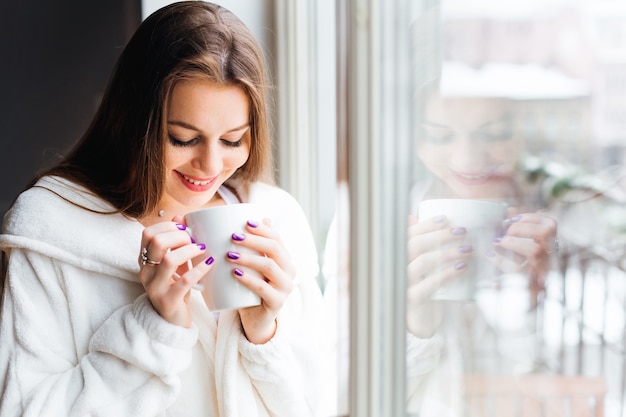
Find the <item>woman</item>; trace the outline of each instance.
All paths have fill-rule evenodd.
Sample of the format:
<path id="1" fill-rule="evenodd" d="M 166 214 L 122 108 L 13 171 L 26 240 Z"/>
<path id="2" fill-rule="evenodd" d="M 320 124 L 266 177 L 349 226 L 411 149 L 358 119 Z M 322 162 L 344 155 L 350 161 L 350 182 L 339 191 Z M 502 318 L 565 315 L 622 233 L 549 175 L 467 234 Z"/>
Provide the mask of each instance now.
<path id="1" fill-rule="evenodd" d="M 20 195 L 5 218 L 0 246 L 9 256 L 3 296 L 0 335 L 1 416 L 89 415 L 100 416 L 302 416 L 315 415 L 321 389 L 317 354 L 319 341 L 314 319 L 322 299 L 316 280 L 317 258 L 310 228 L 299 205 L 289 194 L 272 185 L 265 71 L 260 48 L 246 26 L 226 8 L 200 1 L 174 3 L 155 12 L 143 22 L 121 55 L 99 109 L 88 131 L 61 162 L 41 175 Z M 269 219 L 249 219 L 244 238 L 233 239 L 233 243 L 262 253 L 231 259 L 206 252 L 205 245 L 189 237 L 182 217 L 191 210 L 241 202 L 256 202 L 266 207 Z M 232 275 L 262 298 L 261 305 L 217 314 L 209 311 L 194 286 L 218 261 L 259 270 L 264 279 Z"/>

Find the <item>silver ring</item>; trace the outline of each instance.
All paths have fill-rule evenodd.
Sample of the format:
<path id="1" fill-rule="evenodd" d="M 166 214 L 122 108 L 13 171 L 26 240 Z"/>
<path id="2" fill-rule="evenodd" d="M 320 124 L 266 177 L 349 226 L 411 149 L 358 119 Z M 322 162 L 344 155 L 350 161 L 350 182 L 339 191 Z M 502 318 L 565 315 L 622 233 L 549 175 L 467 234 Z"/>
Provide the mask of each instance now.
<path id="1" fill-rule="evenodd" d="M 548 253 L 549 255 L 560 250 L 560 246 L 559 241 L 557 237 L 555 237 L 553 243 L 553 247 L 551 250 L 547 251 L 547 255 Z"/>
<path id="2" fill-rule="evenodd" d="M 159 261 L 155 261 L 148 258 L 148 253 L 147 248 L 143 247 L 141 253 L 141 264 L 144 266 L 148 265 L 149 266 L 156 266 L 160 264 L 160 262 Z"/>

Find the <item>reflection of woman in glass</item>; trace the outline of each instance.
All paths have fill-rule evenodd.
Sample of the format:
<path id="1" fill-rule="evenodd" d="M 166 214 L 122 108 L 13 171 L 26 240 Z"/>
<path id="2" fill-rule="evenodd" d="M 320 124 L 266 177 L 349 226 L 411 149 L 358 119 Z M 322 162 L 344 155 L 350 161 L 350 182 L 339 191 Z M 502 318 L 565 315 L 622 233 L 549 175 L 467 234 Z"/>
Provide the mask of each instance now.
<path id="1" fill-rule="evenodd" d="M 518 137 L 514 135 L 513 117 L 510 103 L 504 99 L 450 98 L 445 99 L 436 94 L 428 102 L 419 140 L 418 155 L 428 170 L 441 180 L 434 184 L 428 194 L 439 197 L 480 198 L 509 198 L 516 189 L 513 179 L 516 157 L 522 149 Z"/>
<path id="2" fill-rule="evenodd" d="M 527 272 L 533 285 L 539 284 L 547 270 L 555 242 L 556 222 L 550 217 L 538 211 L 537 203 L 526 190 L 517 171 L 519 157 L 523 150 L 520 132 L 515 115 L 515 102 L 506 98 L 492 97 L 445 97 L 435 92 L 426 99 L 417 147 L 417 154 L 428 172 L 426 180 L 419 183 L 414 192 L 414 202 L 430 198 L 484 199 L 501 202 L 509 207 L 503 235 L 495 237 L 493 251 L 488 254 L 502 272 Z M 433 234 L 441 235 L 436 241 L 464 240 L 462 230 L 455 230 L 451 234 L 443 218 L 416 220 L 411 227 L 413 268 L 411 276 L 428 277 L 438 285 L 461 274 L 471 251 L 465 246 L 454 254 L 448 249 L 445 260 L 451 264 L 448 268 L 441 269 L 439 263 L 419 262 L 431 252 L 440 250 L 431 244 L 434 239 Z"/>
<path id="3" fill-rule="evenodd" d="M 516 102 L 505 97 L 443 97 L 437 87 L 423 97 L 416 143 L 418 159 L 425 169 L 423 174 L 412 191 L 412 202 L 416 206 L 420 201 L 433 198 L 472 199 L 495 201 L 508 207 L 501 235 L 493 236 L 492 248 L 473 257 L 475 250 L 466 240 L 466 228 L 452 227 L 445 216 L 417 219 L 417 206 L 411 210 L 409 233 L 409 247 L 408 330 L 420 340 L 431 340 L 443 331 L 446 346 L 450 344 L 449 338 L 460 339 L 461 328 L 445 324 L 444 315 L 458 324 L 463 306 L 431 300 L 437 289 L 449 282 L 467 278 L 464 274 L 471 262 L 484 262 L 495 265 L 501 274 L 510 273 L 527 277 L 533 300 L 549 267 L 550 257 L 555 245 L 556 221 L 538 210 L 538 203 L 529 189 L 525 187 L 517 169 L 523 145 L 516 115 Z M 444 348 L 438 367 L 428 379 L 439 379 L 434 388 L 416 391 L 419 403 L 439 395 L 441 403 L 449 406 L 461 397 L 450 394 L 442 394 L 444 385 L 454 386 L 450 377 L 463 375 L 464 366 L 460 356 L 469 354 Z M 411 357 L 410 352 L 407 359 L 409 370 L 425 364 L 426 360 L 418 355 Z M 422 377 L 409 382 L 410 389 L 417 384 L 427 384 Z"/>

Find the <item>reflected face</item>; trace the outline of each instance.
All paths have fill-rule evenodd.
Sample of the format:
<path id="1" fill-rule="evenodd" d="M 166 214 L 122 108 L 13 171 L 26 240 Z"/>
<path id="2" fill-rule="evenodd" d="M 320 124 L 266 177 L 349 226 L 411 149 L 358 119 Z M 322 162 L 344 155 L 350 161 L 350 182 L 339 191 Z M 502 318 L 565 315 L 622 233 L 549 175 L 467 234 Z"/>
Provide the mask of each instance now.
<path id="1" fill-rule="evenodd" d="M 418 156 L 426 167 L 448 187 L 455 197 L 468 198 L 502 198 L 510 193 L 511 181 L 520 151 L 520 140 L 516 137 L 511 105 L 506 99 L 447 98 L 433 97 L 428 102 L 418 146 Z"/>
<path id="2" fill-rule="evenodd" d="M 240 167 L 247 161 L 250 151 L 249 98 L 240 87 L 217 85 L 205 80 L 190 80 L 177 83 L 170 98 L 167 122 L 168 138 L 165 148 L 166 184 L 161 206 L 182 214 L 195 209 L 210 205 L 217 190 Z"/>

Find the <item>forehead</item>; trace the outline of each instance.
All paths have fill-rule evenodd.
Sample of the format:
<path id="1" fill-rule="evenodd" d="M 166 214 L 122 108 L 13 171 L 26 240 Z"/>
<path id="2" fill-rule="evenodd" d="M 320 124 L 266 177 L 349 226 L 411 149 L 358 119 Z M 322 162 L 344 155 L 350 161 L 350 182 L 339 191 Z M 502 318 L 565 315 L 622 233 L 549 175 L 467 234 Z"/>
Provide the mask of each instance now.
<path id="1" fill-rule="evenodd" d="M 169 97 L 167 116 L 168 121 L 183 121 L 204 130 L 211 131 L 227 130 L 248 124 L 250 117 L 250 100 L 244 89 L 238 86 L 217 84 L 203 79 L 182 80 L 175 84 Z"/>
<path id="2" fill-rule="evenodd" d="M 438 94 L 434 94 L 427 100 L 425 110 L 425 121 L 451 126 L 465 127 L 469 128 L 479 126 L 487 122 L 500 120 L 510 114 L 513 110 L 512 101 L 501 98 L 450 97 L 442 97 Z"/>

